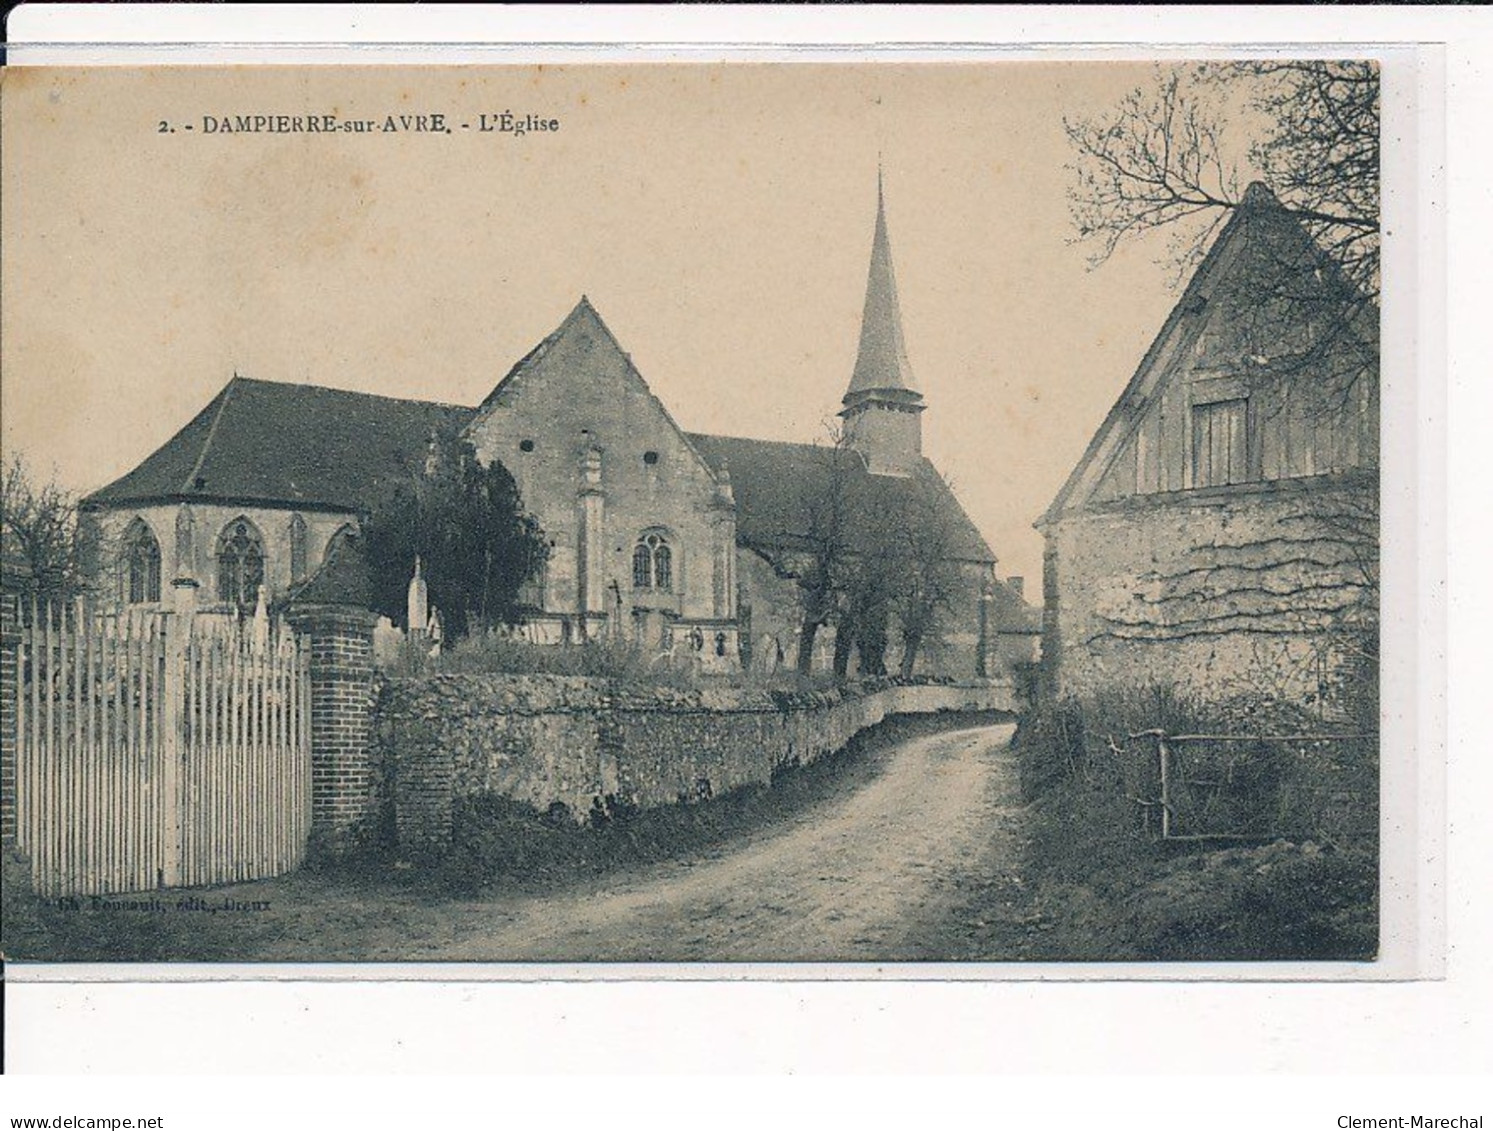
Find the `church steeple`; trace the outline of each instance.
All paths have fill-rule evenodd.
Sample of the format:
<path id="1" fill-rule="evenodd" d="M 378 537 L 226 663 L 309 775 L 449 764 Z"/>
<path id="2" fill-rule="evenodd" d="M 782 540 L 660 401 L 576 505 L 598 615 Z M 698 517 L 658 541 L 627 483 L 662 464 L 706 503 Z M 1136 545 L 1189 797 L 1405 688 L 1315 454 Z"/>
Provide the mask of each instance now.
<path id="1" fill-rule="evenodd" d="M 921 413 L 925 408 L 907 357 L 885 211 L 885 197 L 882 173 L 878 166 L 877 210 L 857 358 L 841 411 L 851 446 L 864 455 L 873 474 L 909 475 L 921 457 Z"/>

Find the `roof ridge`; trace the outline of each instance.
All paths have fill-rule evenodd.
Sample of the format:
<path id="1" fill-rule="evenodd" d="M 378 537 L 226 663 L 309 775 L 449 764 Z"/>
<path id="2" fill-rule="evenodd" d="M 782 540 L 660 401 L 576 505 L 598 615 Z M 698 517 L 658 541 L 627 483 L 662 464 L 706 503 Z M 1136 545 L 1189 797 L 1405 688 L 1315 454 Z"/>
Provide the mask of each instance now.
<path id="1" fill-rule="evenodd" d="M 487 409 L 504 389 L 522 372 L 543 358 L 554 344 L 577 317 L 583 309 L 590 309 L 598 322 L 602 321 L 587 297 L 583 292 L 580 299 L 556 327 L 513 363 L 492 389 L 475 408 L 474 413 L 480 413 Z"/>
<path id="2" fill-rule="evenodd" d="M 716 433 L 694 432 L 687 432 L 687 435 L 696 436 L 708 440 L 725 440 L 770 445 L 781 447 L 794 447 L 815 450 L 827 450 L 831 445 L 810 441 L 779 440 L 757 437 L 736 436 Z"/>
<path id="3" fill-rule="evenodd" d="M 396 396 L 388 394 L 319 384 L 308 381 L 285 381 L 243 376 L 236 373 L 229 384 L 230 388 L 235 383 L 282 388 L 305 389 L 411 405 L 419 405 L 445 409 L 457 409 L 465 411 L 474 411 L 474 407 L 453 402 L 432 400 L 421 398 Z"/>

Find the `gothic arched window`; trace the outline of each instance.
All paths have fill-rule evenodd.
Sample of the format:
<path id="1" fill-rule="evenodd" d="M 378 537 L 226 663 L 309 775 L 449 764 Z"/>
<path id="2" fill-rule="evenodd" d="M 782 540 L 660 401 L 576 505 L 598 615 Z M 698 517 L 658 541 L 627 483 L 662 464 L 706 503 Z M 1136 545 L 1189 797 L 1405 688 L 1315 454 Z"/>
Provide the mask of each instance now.
<path id="1" fill-rule="evenodd" d="M 243 516 L 228 524 L 220 535 L 217 548 L 217 595 L 219 600 L 246 609 L 253 608 L 257 601 L 259 587 L 263 583 L 265 564 L 262 539 L 254 524 Z"/>
<path id="2" fill-rule="evenodd" d="M 132 604 L 160 602 L 161 597 L 161 554 L 158 541 L 150 527 L 140 518 L 131 523 L 124 536 L 124 587 L 126 600 Z"/>
<path id="3" fill-rule="evenodd" d="M 664 536 L 651 531 L 640 538 L 633 551 L 633 583 L 635 588 L 667 591 L 672 588 L 672 557 L 671 550 Z"/>
<path id="4" fill-rule="evenodd" d="M 291 574 L 292 581 L 300 581 L 307 576 L 307 525 L 304 519 L 298 512 L 291 516 L 289 527 L 289 539 Z"/>

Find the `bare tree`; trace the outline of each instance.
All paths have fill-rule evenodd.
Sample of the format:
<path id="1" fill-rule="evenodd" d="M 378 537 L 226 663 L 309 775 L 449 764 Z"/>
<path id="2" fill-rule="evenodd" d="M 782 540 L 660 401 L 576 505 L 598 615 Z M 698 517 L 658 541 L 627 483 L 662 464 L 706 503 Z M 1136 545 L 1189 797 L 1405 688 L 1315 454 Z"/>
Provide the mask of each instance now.
<path id="1" fill-rule="evenodd" d="M 1078 241 L 1092 247 L 1091 266 L 1104 263 L 1124 241 L 1168 234 L 1165 256 L 1182 276 L 1196 263 L 1222 224 L 1251 199 L 1240 185 L 1253 177 L 1267 182 L 1280 206 L 1297 220 L 1315 246 L 1281 244 L 1274 262 L 1262 262 L 1252 283 L 1265 340 L 1287 320 L 1304 331 L 1272 356 L 1278 376 L 1311 370 L 1338 402 L 1357 393 L 1360 380 L 1378 373 L 1377 301 L 1380 283 L 1380 106 L 1378 65 L 1368 60 L 1255 60 L 1159 68 L 1151 85 L 1132 91 L 1108 114 L 1063 121 L 1075 155 L 1070 205 Z"/>
<path id="2" fill-rule="evenodd" d="M 858 453 L 851 449 L 844 429 L 837 424 L 829 428 L 830 443 L 819 446 L 817 464 L 810 480 L 799 485 L 800 530 L 796 534 L 805 551 L 801 567 L 794 571 L 799 590 L 802 613 L 796 669 L 803 675 L 812 670 L 814 644 L 821 629 L 834 621 L 839 612 L 848 564 L 854 554 L 852 505 L 852 478 L 864 466 Z"/>
<path id="3" fill-rule="evenodd" d="M 0 543 L 7 572 L 16 574 L 6 578 L 7 584 L 48 599 L 67 599 L 92 590 L 98 581 L 98 565 L 103 543 L 97 525 L 79 514 L 77 498 L 53 482 L 37 483 L 19 455 L 4 467 L 0 498 Z"/>
<path id="4" fill-rule="evenodd" d="M 889 623 L 899 588 L 904 582 L 896 506 L 883 499 L 884 504 L 859 515 L 856 550 L 842 564 L 834 673 L 844 677 L 852 651 L 857 655 L 859 672 L 868 675 L 883 675 L 886 671 L 885 657 L 889 642 Z"/>
<path id="5" fill-rule="evenodd" d="M 933 491 L 920 482 L 918 489 L 908 493 L 894 513 L 895 560 L 899 581 L 894 590 L 892 608 L 898 624 L 901 647 L 899 673 L 906 678 L 912 676 L 920 650 L 936 630 L 939 617 L 951 605 L 962 584 L 955 556 L 957 532 L 946 508 L 940 507 Z"/>

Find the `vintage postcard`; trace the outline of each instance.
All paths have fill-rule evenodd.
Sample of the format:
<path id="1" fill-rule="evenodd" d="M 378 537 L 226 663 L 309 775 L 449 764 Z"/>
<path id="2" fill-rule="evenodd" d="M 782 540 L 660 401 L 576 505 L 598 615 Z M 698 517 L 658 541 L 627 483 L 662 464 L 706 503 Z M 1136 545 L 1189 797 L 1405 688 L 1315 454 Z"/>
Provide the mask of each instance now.
<path id="1" fill-rule="evenodd" d="M 417 66 L 8 68 L 3 75 L 3 715 L 4 957 L 9 964 L 540 964 L 630 964 L 648 975 L 726 967 L 1005 976 L 1046 963 L 1167 972 L 1193 962 L 1374 977 L 1386 954 L 1381 836 L 1381 790 L 1381 365 L 1383 69 L 1375 56 L 1208 58 Z M 1413 763 L 1414 750 L 1385 742 L 1384 765 Z"/>

